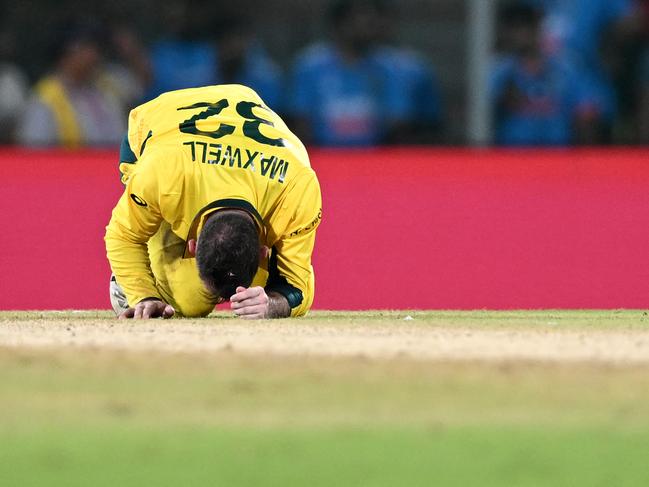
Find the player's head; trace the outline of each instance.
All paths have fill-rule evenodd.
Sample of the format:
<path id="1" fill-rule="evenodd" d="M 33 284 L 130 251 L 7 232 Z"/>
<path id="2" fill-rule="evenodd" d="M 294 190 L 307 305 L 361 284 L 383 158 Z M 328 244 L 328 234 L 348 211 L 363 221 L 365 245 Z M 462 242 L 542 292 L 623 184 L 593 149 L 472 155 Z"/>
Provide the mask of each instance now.
<path id="1" fill-rule="evenodd" d="M 540 29 L 542 18 L 542 12 L 533 5 L 514 3 L 505 4 L 499 11 L 499 22 L 501 26 L 501 37 L 504 50 L 523 55 L 537 53 L 540 49 Z"/>
<path id="2" fill-rule="evenodd" d="M 233 296 L 238 286 L 249 287 L 258 268 L 260 259 L 260 246 L 257 228 L 251 217 L 245 212 L 238 210 L 221 210 L 208 217 L 198 238 L 196 245 L 196 258 L 199 275 L 210 292 L 226 300 Z"/>

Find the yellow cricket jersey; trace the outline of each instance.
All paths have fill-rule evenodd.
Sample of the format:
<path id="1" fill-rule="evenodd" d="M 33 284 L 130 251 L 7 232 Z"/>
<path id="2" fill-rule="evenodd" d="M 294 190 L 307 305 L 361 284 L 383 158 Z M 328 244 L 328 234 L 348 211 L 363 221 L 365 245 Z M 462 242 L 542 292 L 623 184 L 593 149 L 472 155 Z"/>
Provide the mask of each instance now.
<path id="1" fill-rule="evenodd" d="M 105 236 L 107 252 L 111 267 L 131 306 L 148 297 L 158 297 L 169 303 L 183 316 L 204 316 L 211 312 L 219 298 L 209 294 L 200 280 L 194 258 L 187 253 L 187 241 L 200 233 L 205 217 L 216 210 L 227 208 L 245 209 L 254 217 L 260 231 L 260 243 L 272 249 L 271 259 L 261 263 L 252 285 L 264 285 L 267 291 L 275 291 L 287 297 L 293 316 L 305 315 L 313 302 L 314 276 L 311 261 L 316 229 L 321 219 L 321 197 L 319 184 L 303 145 L 274 112 L 270 110 L 253 90 L 239 85 L 220 85 L 169 92 L 130 111 L 128 136 L 122 145 L 120 169 L 125 190 L 113 212 Z"/>

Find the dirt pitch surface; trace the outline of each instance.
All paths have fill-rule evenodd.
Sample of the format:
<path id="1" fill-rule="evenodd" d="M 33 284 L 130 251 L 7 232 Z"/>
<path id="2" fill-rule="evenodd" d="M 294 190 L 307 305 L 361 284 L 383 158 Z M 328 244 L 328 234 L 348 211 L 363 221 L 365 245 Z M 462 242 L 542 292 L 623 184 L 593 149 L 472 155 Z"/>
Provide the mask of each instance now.
<path id="1" fill-rule="evenodd" d="M 440 361 L 519 361 L 571 363 L 576 362 L 608 363 L 622 365 L 649 364 L 649 320 L 643 311 L 603 312 L 429 312 L 312 313 L 307 319 L 251 322 L 237 320 L 222 312 L 200 320 L 179 319 L 140 321 L 117 321 L 105 312 L 67 312 L 0 313 L 0 347 L 21 348 L 91 348 L 115 350 L 201 353 L 228 352 L 254 355 L 356 357 L 379 359 L 399 358 Z"/>
<path id="2" fill-rule="evenodd" d="M 436 485 L 498 487 L 510 485 L 568 487 L 579 485 L 648 486 L 647 456 L 649 440 L 649 316 L 645 311 L 377 312 L 314 312 L 304 319 L 246 322 L 221 311 L 201 320 L 118 321 L 106 311 L 0 312 L 0 486 L 69 486 L 224 485 L 235 487 L 270 485 L 315 487 L 358 485 L 377 487 Z"/>

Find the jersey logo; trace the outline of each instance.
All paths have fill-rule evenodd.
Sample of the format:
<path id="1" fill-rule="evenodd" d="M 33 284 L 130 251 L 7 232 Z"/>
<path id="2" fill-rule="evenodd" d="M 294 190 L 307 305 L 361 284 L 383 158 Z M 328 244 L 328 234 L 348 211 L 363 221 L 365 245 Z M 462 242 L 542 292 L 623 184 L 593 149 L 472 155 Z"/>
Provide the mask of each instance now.
<path id="1" fill-rule="evenodd" d="M 133 193 L 132 194 L 131 192 L 130 197 L 138 206 L 144 207 L 146 207 L 149 205 L 143 199 Z"/>
<path id="2" fill-rule="evenodd" d="M 294 237 L 311 230 L 318 226 L 322 218 L 322 209 L 320 209 L 317 215 L 314 220 L 313 220 L 306 226 L 296 230 L 291 233 L 290 233 L 289 237 Z"/>

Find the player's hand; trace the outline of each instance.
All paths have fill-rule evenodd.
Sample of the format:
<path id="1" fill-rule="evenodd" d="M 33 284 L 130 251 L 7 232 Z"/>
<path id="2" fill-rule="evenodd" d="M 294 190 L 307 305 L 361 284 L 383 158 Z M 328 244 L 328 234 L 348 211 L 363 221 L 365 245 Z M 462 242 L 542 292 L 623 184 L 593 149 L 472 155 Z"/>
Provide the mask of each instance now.
<path id="1" fill-rule="evenodd" d="M 230 298 L 231 308 L 236 316 L 246 319 L 263 319 L 268 317 L 269 305 L 270 300 L 263 287 L 256 287 L 246 288 L 240 286 L 236 288 L 236 293 Z"/>
<path id="2" fill-rule="evenodd" d="M 150 299 L 148 300 L 144 300 L 138 303 L 133 307 L 129 308 L 119 315 L 118 319 L 130 319 L 171 318 L 175 313 L 174 307 L 158 299 Z"/>

